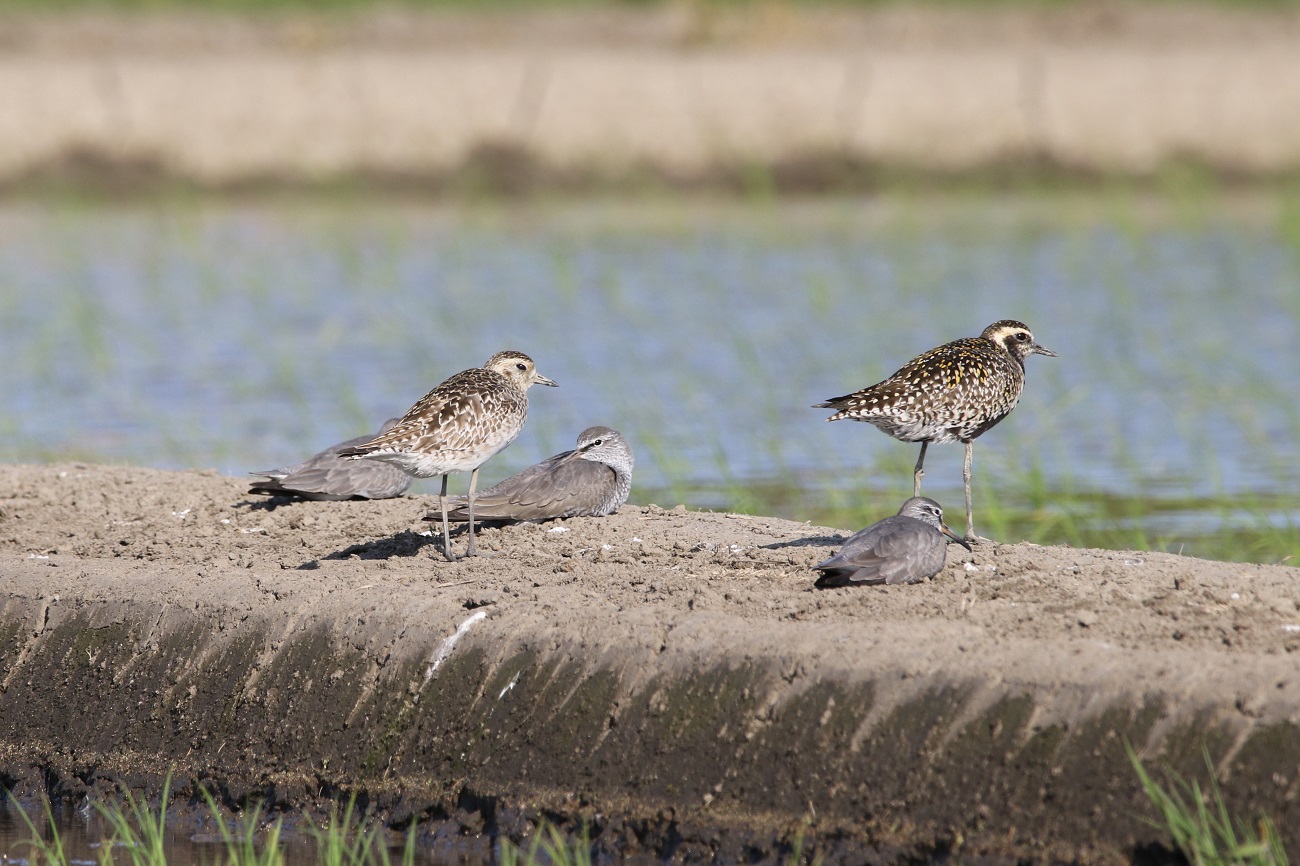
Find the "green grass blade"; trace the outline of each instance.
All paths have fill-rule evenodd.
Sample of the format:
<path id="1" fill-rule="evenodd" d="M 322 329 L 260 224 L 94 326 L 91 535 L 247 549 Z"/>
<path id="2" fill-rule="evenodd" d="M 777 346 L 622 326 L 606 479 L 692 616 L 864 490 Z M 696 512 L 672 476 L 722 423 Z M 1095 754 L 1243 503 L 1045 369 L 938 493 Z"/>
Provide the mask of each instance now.
<path id="1" fill-rule="evenodd" d="M 1203 751 L 1210 782 L 1206 791 L 1194 780 L 1189 782 L 1170 770 L 1165 771 L 1171 783 L 1167 789 L 1153 780 L 1130 745 L 1125 743 L 1126 753 L 1143 790 L 1161 817 L 1161 822 L 1147 820 L 1154 827 L 1166 829 L 1175 847 L 1195 866 L 1289 866 L 1284 844 L 1270 818 L 1261 815 L 1253 829 L 1243 821 L 1233 821 L 1207 749 Z"/>
<path id="2" fill-rule="evenodd" d="M 30 833 L 30 838 L 19 843 L 28 848 L 37 857 L 43 859 L 45 866 L 67 866 L 68 860 L 49 799 L 42 794 L 42 805 L 50 838 L 46 840 L 10 792 L 9 795 L 10 802 Z"/>

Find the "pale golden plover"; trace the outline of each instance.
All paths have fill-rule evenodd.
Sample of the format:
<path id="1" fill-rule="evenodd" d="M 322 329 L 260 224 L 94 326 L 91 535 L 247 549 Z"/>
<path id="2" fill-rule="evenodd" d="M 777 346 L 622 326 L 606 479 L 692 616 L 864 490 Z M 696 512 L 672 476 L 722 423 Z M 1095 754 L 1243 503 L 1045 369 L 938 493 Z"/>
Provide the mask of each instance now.
<path id="1" fill-rule="evenodd" d="M 363 444 L 343 450 L 340 455 L 354 459 L 372 459 L 389 463 L 418 478 L 441 476 L 440 504 L 443 524 L 444 556 L 452 561 L 448 515 L 447 486 L 449 473 L 469 471 L 468 512 L 469 534 L 466 556 L 476 556 L 474 529 L 474 503 L 478 468 L 516 439 L 526 420 L 528 408 L 527 389 L 535 383 L 554 387 L 557 383 L 537 372 L 531 358 L 518 351 L 502 351 L 491 357 L 482 367 L 461 371 L 437 386 L 412 407 L 391 430 Z"/>

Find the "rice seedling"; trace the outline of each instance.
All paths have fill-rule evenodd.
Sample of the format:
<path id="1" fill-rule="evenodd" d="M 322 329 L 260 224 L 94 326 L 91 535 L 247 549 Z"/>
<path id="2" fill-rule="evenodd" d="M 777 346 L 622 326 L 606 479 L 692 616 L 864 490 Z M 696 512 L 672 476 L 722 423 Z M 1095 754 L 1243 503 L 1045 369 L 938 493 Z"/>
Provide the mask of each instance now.
<path id="1" fill-rule="evenodd" d="M 337 803 L 332 806 L 329 819 L 322 824 L 316 823 L 309 815 L 306 819 L 307 833 L 315 843 L 316 861 L 319 866 L 393 866 L 393 860 L 383 837 L 384 829 L 382 824 L 374 823 L 367 828 L 364 815 L 356 812 L 356 796 L 349 797 L 342 814 L 338 812 Z M 413 866 L 415 855 L 415 825 L 412 821 L 405 838 L 399 861 L 402 866 Z"/>
<path id="2" fill-rule="evenodd" d="M 199 787 L 200 792 L 212 815 L 224 848 L 225 866 L 284 866 L 284 854 L 280 842 L 282 819 L 277 818 L 266 830 L 261 830 L 262 805 L 258 803 L 240 817 L 233 828 L 222 818 L 220 808 L 211 794 L 206 788 Z"/>
<path id="3" fill-rule="evenodd" d="M 578 839 L 570 843 L 556 826 L 544 820 L 537 827 L 526 852 L 504 837 L 498 845 L 498 857 L 500 866 L 592 866 L 591 846 L 586 825 L 582 830 Z"/>
<path id="4" fill-rule="evenodd" d="M 364 862 L 364 857 L 374 838 L 358 826 L 360 822 L 355 812 L 356 799 L 354 794 L 348 800 L 342 815 L 338 814 L 337 803 L 333 804 L 329 818 L 322 826 L 308 817 L 307 824 L 307 833 L 315 842 L 320 866 L 349 866 Z"/>
<path id="5" fill-rule="evenodd" d="M 1260 815 L 1253 824 L 1231 816 L 1215 775 L 1214 766 L 1206 749 L 1204 758 L 1210 781 L 1210 788 L 1204 791 L 1196 780 L 1189 781 L 1169 770 L 1170 786 L 1162 786 L 1152 778 L 1127 741 L 1126 752 L 1143 790 L 1160 815 L 1160 821 L 1148 821 L 1152 826 L 1167 830 L 1176 848 L 1195 866 L 1288 866 L 1289 862 L 1283 841 L 1272 821 L 1265 815 Z"/>
<path id="6" fill-rule="evenodd" d="M 157 810 L 151 809 L 143 795 L 137 798 L 128 790 L 124 790 L 125 808 L 94 801 L 91 805 L 113 831 L 111 840 L 101 845 L 99 858 L 101 866 L 114 866 L 118 863 L 115 852 L 119 847 L 123 850 L 131 866 L 165 866 L 167 836 L 165 830 L 167 805 L 169 801 L 171 778 L 170 772 L 164 782 Z"/>
<path id="7" fill-rule="evenodd" d="M 216 861 L 223 866 L 281 866 L 311 862 L 320 866 L 413 866 L 416 858 L 415 824 L 411 824 L 396 860 L 385 842 L 383 824 L 365 825 L 364 816 L 357 813 L 354 798 L 349 799 L 341 816 L 335 806 L 328 820 L 318 825 L 309 815 L 302 816 L 313 845 L 309 856 L 295 851 L 292 857 L 281 839 L 282 819 L 266 823 L 259 803 L 232 822 L 226 819 L 210 793 L 200 788 L 220 840 L 221 852 Z M 171 776 L 165 782 L 157 809 L 150 807 L 145 799 L 124 791 L 124 803 L 91 802 L 89 806 L 102 820 L 106 836 L 88 844 L 101 866 L 166 866 L 169 858 L 187 863 L 207 859 L 197 856 L 185 836 L 167 832 L 166 821 Z M 86 862 L 84 854 L 67 845 L 59 827 L 66 826 L 56 817 L 48 800 L 42 799 L 45 822 L 40 828 L 10 796 L 11 801 L 30 838 L 18 842 L 32 851 L 31 866 L 75 866 Z"/>
<path id="8" fill-rule="evenodd" d="M 41 801 L 44 818 L 44 832 L 39 829 L 10 792 L 6 792 L 13 810 L 17 813 L 29 834 L 29 838 L 19 843 L 28 849 L 33 855 L 33 859 L 47 866 L 68 866 L 69 858 L 65 850 L 62 837 L 49 800 L 43 797 Z"/>
<path id="9" fill-rule="evenodd" d="M 400 866 L 414 866 L 416 850 L 416 843 L 415 838 L 416 826 L 413 820 L 404 839 L 400 860 Z M 374 849 L 376 853 L 374 866 L 394 866 L 388 847 L 381 843 Z M 369 864 L 356 864 L 356 866 L 369 866 Z"/>

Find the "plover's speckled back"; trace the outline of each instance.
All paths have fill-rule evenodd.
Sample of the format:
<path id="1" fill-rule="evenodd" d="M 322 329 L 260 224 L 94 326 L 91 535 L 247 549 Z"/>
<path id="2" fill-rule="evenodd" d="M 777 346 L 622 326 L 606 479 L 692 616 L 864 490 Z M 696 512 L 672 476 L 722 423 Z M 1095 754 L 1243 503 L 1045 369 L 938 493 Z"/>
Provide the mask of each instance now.
<path id="1" fill-rule="evenodd" d="M 882 382 L 856 392 L 814 405 L 818 408 L 833 408 L 839 410 L 827 420 L 849 419 L 871 423 L 897 440 L 922 443 L 914 474 L 914 496 L 920 493 L 927 444 L 961 441 L 966 447 L 963 473 L 967 512 L 966 539 L 975 541 L 970 488 L 973 440 L 1000 422 L 1016 405 L 1022 392 L 1025 374 L 1024 361 L 1031 353 L 1055 357 L 1055 353 L 1036 343 L 1028 327 L 1019 321 L 1002 320 L 987 326 L 979 337 L 958 339 L 918 356 Z"/>
<path id="2" fill-rule="evenodd" d="M 348 460 L 338 456 L 342 450 L 367 442 L 391 429 L 399 420 L 394 418 L 387 421 L 377 434 L 355 438 L 323 450 L 301 463 L 284 468 L 250 473 L 266 479 L 252 483 L 249 493 L 290 496 L 313 500 L 383 499 L 400 496 L 409 488 L 413 477 L 396 467 L 377 462 Z"/>
<path id="3" fill-rule="evenodd" d="M 482 367 L 461 371 L 437 386 L 412 407 L 392 429 L 363 444 L 343 450 L 340 455 L 354 459 L 372 459 L 389 463 L 416 477 L 442 476 L 440 502 L 443 521 L 445 557 L 452 560 L 447 515 L 447 476 L 451 473 L 469 471 L 469 537 L 466 555 L 476 555 L 473 514 L 475 486 L 479 467 L 518 437 L 528 412 L 527 389 L 535 383 L 554 387 L 557 383 L 537 372 L 531 358 L 519 351 L 502 351 L 491 357 Z"/>
<path id="4" fill-rule="evenodd" d="M 478 519 L 513 520 L 543 520 L 579 516 L 604 516 L 618 510 L 628 498 L 634 461 L 632 449 L 618 432 L 608 427 L 594 426 L 579 433 L 575 449 L 557 454 L 516 474 L 481 492 L 475 497 L 474 512 Z M 450 501 L 450 519 L 468 520 L 467 499 L 454 496 Z M 429 514 L 424 520 L 437 520 L 437 515 Z"/>
<path id="5" fill-rule="evenodd" d="M 895 516 L 887 517 L 851 536 L 837 554 L 812 568 L 823 573 L 814 584 L 820 588 L 849 585 L 910 584 L 931 577 L 943 568 L 946 557 L 946 547 L 950 539 L 970 549 L 970 545 L 951 531 L 943 522 L 941 506 L 933 500 L 925 497 L 913 497 L 905 502 Z"/>

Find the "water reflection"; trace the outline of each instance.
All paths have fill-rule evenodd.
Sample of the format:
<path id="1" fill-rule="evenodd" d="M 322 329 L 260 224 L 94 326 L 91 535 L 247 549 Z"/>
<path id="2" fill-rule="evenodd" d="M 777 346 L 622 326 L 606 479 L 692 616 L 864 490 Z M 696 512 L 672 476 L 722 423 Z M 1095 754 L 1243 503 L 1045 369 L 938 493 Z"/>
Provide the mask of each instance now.
<path id="1" fill-rule="evenodd" d="M 1216 497 L 1291 493 L 1300 485 L 1300 256 L 1266 219 L 1121 221 L 1094 202 L 1060 208 L 991 201 L 930 211 L 914 202 L 835 201 L 783 206 L 591 203 L 454 209 L 347 202 L 54 210 L 14 205 L 0 212 L 0 336 L 8 350 L 0 381 L 8 400 L 0 456 L 17 462 L 85 457 L 171 468 L 212 466 L 229 475 L 293 461 L 399 413 L 436 382 L 507 347 L 527 351 L 562 388 L 532 395 L 531 421 L 518 442 L 484 470 L 487 483 L 568 446 L 577 430 L 599 422 L 625 432 L 639 450 L 634 502 L 653 489 L 699 506 L 726 507 L 741 486 L 774 483 L 791 487 L 791 502 L 866 489 L 889 500 L 908 496 L 915 449 L 856 423 L 827 424 L 810 403 L 875 382 L 920 351 L 1009 316 L 1023 320 L 1061 357 L 1031 364 L 1024 398 L 1011 417 L 981 441 L 976 478 L 986 491 L 1022 490 L 1027 483 L 1120 496 Z M 961 497 L 960 447 L 933 447 L 927 459 L 926 492 L 954 502 Z"/>
<path id="2" fill-rule="evenodd" d="M 88 803 L 84 801 L 77 809 L 56 803 L 53 807 L 53 824 L 66 866 L 102 866 L 113 863 L 154 863 L 149 851 L 129 851 L 126 843 L 113 842 L 113 830 Z M 186 822 L 169 814 L 162 849 L 167 866 L 207 866 L 228 861 L 225 847 L 218 832 L 204 832 L 203 828 L 186 827 Z M 4 866 L 46 866 L 49 862 L 31 842 L 33 834 L 13 807 L 0 807 L 0 863 Z M 295 833 L 282 834 L 279 866 L 317 866 L 321 861 L 310 837 Z M 55 844 L 55 834 L 50 831 L 50 820 L 33 807 L 28 814 L 47 846 Z M 435 862 L 421 854 L 416 858 L 420 866 L 431 866 Z M 200 823 L 210 826 L 211 820 L 207 819 Z"/>

